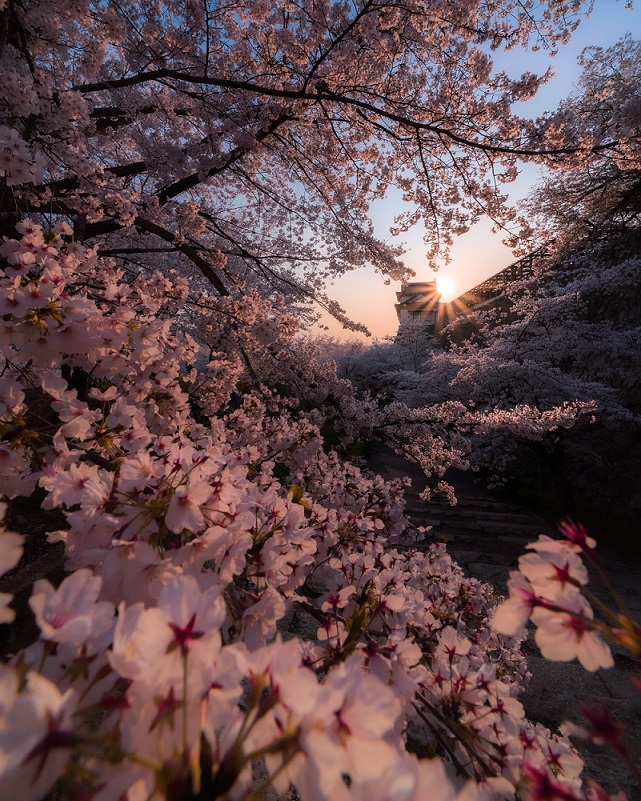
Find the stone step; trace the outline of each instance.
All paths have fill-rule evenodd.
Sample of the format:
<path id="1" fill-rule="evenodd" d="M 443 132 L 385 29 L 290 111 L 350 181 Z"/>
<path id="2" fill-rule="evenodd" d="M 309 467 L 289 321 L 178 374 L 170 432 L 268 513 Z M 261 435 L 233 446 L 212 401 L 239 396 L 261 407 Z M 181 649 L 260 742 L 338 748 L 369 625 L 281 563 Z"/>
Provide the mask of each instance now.
<path id="1" fill-rule="evenodd" d="M 523 508 L 516 504 L 506 501 L 495 499 L 486 495 L 471 495 L 464 493 L 457 497 L 457 505 L 461 507 L 474 506 L 481 508 L 493 509 L 508 512 L 523 512 Z"/>
<path id="2" fill-rule="evenodd" d="M 505 531 L 500 531 L 493 529 L 470 528 L 459 524 L 451 527 L 429 526 L 429 532 L 430 538 L 444 541 L 455 545 L 456 543 L 473 544 L 475 548 L 481 548 L 487 551 L 494 551 L 504 549 L 516 548 L 524 552 L 528 544 L 535 541 L 540 533 L 538 529 L 527 528 L 517 531 L 512 528 Z"/>
<path id="3" fill-rule="evenodd" d="M 487 503 L 483 504 L 475 502 L 459 502 L 453 505 L 443 502 L 426 501 L 417 497 L 406 497 L 406 508 L 410 511 L 427 511 L 433 514 L 440 514 L 447 513 L 467 516 L 472 515 L 482 516 L 487 515 L 498 515 L 524 517 L 543 520 L 532 513 L 515 506 L 500 503 L 494 504 Z"/>
<path id="4" fill-rule="evenodd" d="M 474 562 L 492 568 L 499 566 L 513 570 L 517 569 L 519 557 L 525 552 L 517 548 L 510 552 L 503 549 L 492 552 L 487 550 L 484 550 L 475 545 L 471 546 L 463 546 L 457 548 L 448 543 L 446 545 L 448 551 L 455 561 L 462 561 L 467 560 L 467 564 Z M 469 554 L 477 553 L 479 557 L 475 560 L 471 560 Z"/>
<path id="5" fill-rule="evenodd" d="M 496 519 L 496 521 L 477 522 L 477 527 L 480 532 L 484 534 L 504 535 L 525 539 L 531 538 L 536 540 L 540 533 L 546 533 L 546 529 L 535 523 L 516 524 L 509 522 L 504 523 Z"/>
<path id="6" fill-rule="evenodd" d="M 493 508 L 489 506 L 478 506 L 474 504 L 461 505 L 437 504 L 420 500 L 416 501 L 410 499 L 406 504 L 406 508 L 409 513 L 428 514 L 436 516 L 472 517 L 484 520 L 495 518 L 503 518 L 507 520 L 534 520 L 544 525 L 543 519 L 521 509 L 512 509 L 506 510 L 499 508 Z"/>
<path id="7" fill-rule="evenodd" d="M 410 515 L 415 514 L 424 514 L 439 518 L 459 518 L 485 520 L 497 519 L 516 522 L 529 521 L 543 526 L 547 525 L 543 519 L 522 510 L 518 511 L 504 511 L 472 506 L 461 507 L 457 506 L 438 506 L 430 503 L 424 504 L 411 502 L 406 505 L 406 509 Z"/>
<path id="8" fill-rule="evenodd" d="M 433 525 L 430 532 L 433 537 L 440 538 L 449 542 L 453 542 L 463 538 L 475 542 L 488 539 L 487 533 L 477 526 L 466 526 L 463 521 L 456 521 L 451 525 L 446 526 L 442 525 Z"/>

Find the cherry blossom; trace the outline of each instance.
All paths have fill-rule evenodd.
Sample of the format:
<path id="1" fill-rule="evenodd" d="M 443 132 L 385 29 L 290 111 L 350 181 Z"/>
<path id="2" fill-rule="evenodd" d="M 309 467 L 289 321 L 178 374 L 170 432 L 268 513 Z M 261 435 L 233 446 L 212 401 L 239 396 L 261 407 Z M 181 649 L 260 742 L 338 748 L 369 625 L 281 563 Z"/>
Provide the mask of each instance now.
<path id="1" fill-rule="evenodd" d="M 35 582 L 29 603 L 34 613 L 43 638 L 51 642 L 67 643 L 77 646 L 88 644 L 97 651 L 101 648 L 100 643 L 110 642 L 114 621 L 114 609 L 111 603 L 98 600 L 103 579 L 92 574 L 90 570 L 78 570 L 63 580 L 62 584 L 56 590 L 45 578 Z"/>
<path id="2" fill-rule="evenodd" d="M 491 622 L 494 629 L 502 634 L 513 636 L 522 633 L 531 616 L 533 609 L 541 602 L 529 581 L 519 571 L 512 571 L 508 582 L 509 598 L 495 610 Z"/>
<path id="3" fill-rule="evenodd" d="M 582 4 L 498 5 L 278 2 L 235 5 L 77 5 L 33 2 L 3 6 L 0 178 L 10 190 L 0 198 L 4 238 L 0 248 L 0 473 L 7 498 L 24 496 L 61 518 L 47 539 L 64 543 L 66 576 L 57 588 L 44 578 L 35 582 L 29 602 L 41 634 L 0 668 L 0 782 L 3 795 L 137 801 L 243 797 L 271 786 L 284 793 L 292 783 L 303 801 L 354 799 L 462 801 L 501 797 L 584 799 L 580 761 L 566 738 L 527 720 L 518 696 L 528 672 L 519 637 L 530 619 L 543 654 L 552 659 L 578 659 L 589 671 L 612 663 L 601 635 L 636 647 L 638 630 L 621 612 L 613 629 L 593 618 L 581 556 L 593 545 L 576 525 L 559 541 L 540 538 L 510 580 L 510 598 L 497 611 L 493 588 L 463 574 L 441 543 L 430 543 L 404 513 L 403 484 L 371 475 L 356 455 L 376 435 L 422 464 L 436 491 L 450 492 L 442 476 L 448 467 L 481 464 L 474 436 L 498 462 L 509 457 L 506 441 L 546 442 L 596 409 L 583 384 L 570 401 L 556 392 L 497 404 L 488 390 L 505 363 L 505 352 L 476 360 L 471 349 L 431 359 L 433 391 L 452 388 L 452 397 L 435 397 L 418 381 L 387 405 L 355 390 L 319 345 L 300 333 L 314 316 L 311 300 L 350 324 L 324 291 L 323 280 L 367 263 L 394 280 L 407 275 L 398 249 L 374 238 L 367 207 L 396 183 L 416 209 L 396 220 L 400 231 L 421 217 L 428 222 L 430 254 L 440 252 L 486 208 L 500 221 L 511 217 L 493 181 L 514 179 L 517 157 L 541 161 L 547 147 L 576 162 L 591 148 L 566 119 L 520 120 L 510 103 L 530 97 L 546 77 L 494 73 L 491 48 L 562 42 L 580 15 Z M 0 571 L 11 570 L 21 556 L 22 536 L 1 532 Z M 526 341 L 531 317 L 509 322 L 505 347 Z M 529 356 L 508 374 L 514 386 L 536 360 Z M 407 753 L 409 728 L 416 732 L 423 759 Z M 630 149 L 634 134 L 628 127 L 612 148 Z M 0 623 L 14 617 L 3 604 Z"/>
<path id="4" fill-rule="evenodd" d="M 547 552 L 538 546 L 536 553 L 528 554 L 519 558 L 519 572 L 526 577 L 539 597 L 556 601 L 563 603 L 574 598 L 577 594 L 581 585 L 587 584 L 588 579 L 587 570 L 577 555 L 567 551 Z"/>
<path id="5" fill-rule="evenodd" d="M 578 597 L 565 605 L 566 611 L 554 612 L 544 609 L 538 609 L 533 612 L 532 619 L 537 626 L 535 638 L 543 656 L 552 660 L 569 661 L 576 657 L 586 669 L 592 671 L 602 668 L 612 667 L 614 663 L 611 651 L 599 635 L 598 629 L 592 622 L 592 609 L 584 599 Z"/>
<path id="6" fill-rule="evenodd" d="M 4 519 L 6 512 L 6 504 L 0 502 L 0 577 L 15 567 L 21 559 L 23 551 L 23 537 L 18 534 L 5 529 Z M 10 593 L 0 593 L 0 624 L 5 623 L 11 623 L 15 618 L 15 611 L 8 607 L 13 597 Z"/>
<path id="7" fill-rule="evenodd" d="M 20 689 L 20 677 L 14 668 L 1 666 L 0 677 L 3 689 L 2 696 L 2 724 L 0 730 L 0 789 L 5 797 L 16 794 L 28 801 L 37 801 L 48 791 L 69 758 L 71 748 L 75 743 L 72 717 L 75 705 L 72 691 L 61 694 L 54 684 L 35 672 L 31 672 L 27 675 L 24 689 Z"/>

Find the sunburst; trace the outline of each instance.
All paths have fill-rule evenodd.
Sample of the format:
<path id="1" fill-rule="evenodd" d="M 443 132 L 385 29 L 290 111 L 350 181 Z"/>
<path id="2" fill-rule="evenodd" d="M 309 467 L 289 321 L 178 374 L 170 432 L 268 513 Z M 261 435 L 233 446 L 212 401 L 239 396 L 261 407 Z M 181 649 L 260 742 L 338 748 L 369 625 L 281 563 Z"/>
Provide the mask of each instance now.
<path id="1" fill-rule="evenodd" d="M 439 293 L 441 294 L 441 302 L 447 302 L 454 298 L 456 293 L 456 284 L 453 278 L 450 275 L 445 274 L 436 276 L 436 281 Z"/>

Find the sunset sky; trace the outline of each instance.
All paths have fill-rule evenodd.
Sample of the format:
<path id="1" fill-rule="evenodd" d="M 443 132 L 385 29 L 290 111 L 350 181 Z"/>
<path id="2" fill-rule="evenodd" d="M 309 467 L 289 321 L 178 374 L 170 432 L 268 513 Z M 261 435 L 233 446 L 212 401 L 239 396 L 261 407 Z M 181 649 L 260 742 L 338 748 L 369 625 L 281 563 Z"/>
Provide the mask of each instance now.
<path id="1" fill-rule="evenodd" d="M 584 48 L 591 45 L 609 46 L 629 32 L 636 38 L 641 37 L 641 0 L 637 0 L 633 10 L 627 9 L 624 0 L 596 0 L 591 16 L 581 24 L 569 43 L 554 58 L 547 52 L 526 53 L 516 50 L 506 54 L 494 54 L 495 64 L 513 76 L 528 69 L 539 74 L 545 72 L 549 63 L 553 65 L 555 76 L 534 98 L 516 109 L 523 115 L 534 116 L 553 108 L 571 92 L 580 73 L 576 59 Z M 398 328 L 394 305 L 399 284 L 385 285 L 382 278 L 369 268 L 345 276 L 328 287 L 328 293 L 342 304 L 351 318 L 367 325 L 375 339 L 393 335 Z M 499 234 L 492 234 L 490 221 L 485 220 L 455 242 L 451 263 L 439 269 L 439 275 L 447 275 L 455 285 L 455 295 L 460 294 L 506 266 L 514 259 L 510 250 L 503 245 Z M 405 242 L 408 251 L 403 261 L 416 272 L 416 280 L 429 280 L 436 277 L 427 264 L 421 229 L 417 227 L 407 235 L 391 242 Z M 379 237 L 388 239 L 394 216 L 402 210 L 400 198 L 389 197 L 376 205 L 373 217 Z M 539 175 L 539 167 L 527 164 L 518 180 L 507 188 L 512 200 L 524 197 Z M 339 338 L 365 338 L 345 330 L 332 318 L 324 318 L 330 334 Z"/>

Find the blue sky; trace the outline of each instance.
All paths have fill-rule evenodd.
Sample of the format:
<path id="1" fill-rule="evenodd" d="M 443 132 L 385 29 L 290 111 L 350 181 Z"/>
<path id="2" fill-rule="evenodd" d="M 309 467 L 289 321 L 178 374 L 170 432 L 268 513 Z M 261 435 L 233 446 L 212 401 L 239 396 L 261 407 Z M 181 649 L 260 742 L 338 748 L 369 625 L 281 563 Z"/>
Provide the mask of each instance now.
<path id="1" fill-rule="evenodd" d="M 636 38 L 641 38 L 641 0 L 637 0 L 632 10 L 627 9 L 625 0 L 595 0 L 592 14 L 579 27 L 568 44 L 553 57 L 547 51 L 531 52 L 515 51 L 494 57 L 496 66 L 515 76 L 527 70 L 542 74 L 551 63 L 556 75 L 533 99 L 516 107 L 518 113 L 534 116 L 556 107 L 572 90 L 580 73 L 576 58 L 589 45 L 611 46 L 629 31 Z M 395 334 L 397 323 L 394 307 L 396 286 L 385 286 L 382 278 L 371 270 L 361 270 L 344 277 L 328 288 L 329 294 L 340 302 L 352 318 L 367 325 L 375 338 Z M 454 244 L 451 264 L 441 267 L 440 274 L 448 274 L 456 284 L 457 295 L 502 269 L 513 260 L 512 253 L 501 243 L 501 235 L 491 234 L 491 224 L 487 221 L 480 223 Z M 435 277 L 427 265 L 421 230 L 417 229 L 397 240 L 406 243 L 409 249 L 404 261 L 417 273 L 417 280 L 428 280 Z M 402 211 L 393 197 L 377 204 L 374 219 L 378 235 L 387 239 L 395 215 Z M 539 176 L 539 168 L 527 164 L 518 180 L 508 188 L 511 199 L 518 199 L 526 195 Z M 342 338 L 355 336 L 331 320 L 325 319 L 332 335 Z"/>

